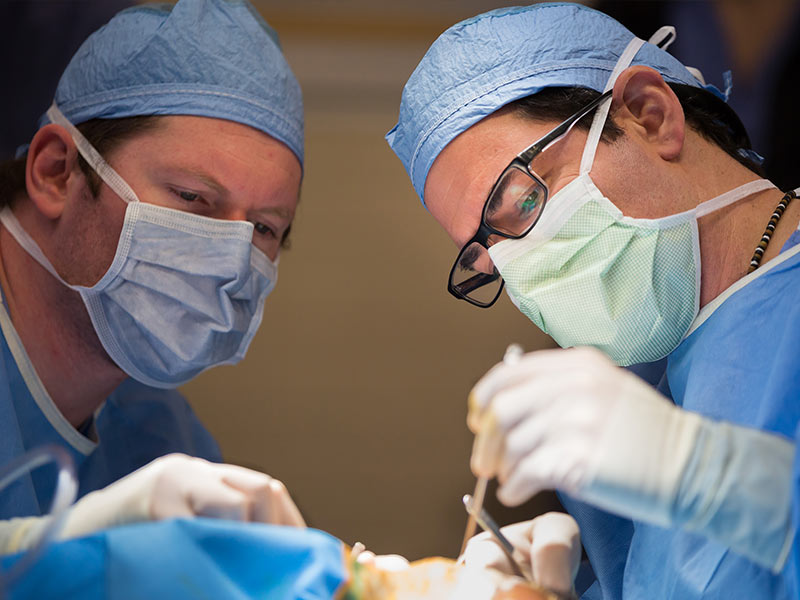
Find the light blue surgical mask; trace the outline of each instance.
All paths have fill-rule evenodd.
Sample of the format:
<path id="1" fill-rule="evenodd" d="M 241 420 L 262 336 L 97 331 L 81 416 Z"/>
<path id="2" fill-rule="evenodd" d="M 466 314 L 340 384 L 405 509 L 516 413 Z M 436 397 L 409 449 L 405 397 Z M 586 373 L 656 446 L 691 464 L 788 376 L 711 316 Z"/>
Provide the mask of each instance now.
<path id="1" fill-rule="evenodd" d="M 114 261 L 101 279 L 91 287 L 70 284 L 62 279 L 36 243 L 24 229 L 8 206 L 0 212 L 0 221 L 22 247 L 57 279 L 82 297 L 97 335 L 107 353 L 123 371 L 138 381 L 155 387 L 170 388 L 180 385 L 212 366 L 237 363 L 242 359 L 262 319 L 264 302 L 277 281 L 277 265 L 252 244 L 254 225 L 248 222 L 213 219 L 140 201 L 131 188 L 96 151 L 76 128 L 53 105 L 48 112 L 50 119 L 68 130 L 82 155 L 107 185 L 128 204 Z"/>

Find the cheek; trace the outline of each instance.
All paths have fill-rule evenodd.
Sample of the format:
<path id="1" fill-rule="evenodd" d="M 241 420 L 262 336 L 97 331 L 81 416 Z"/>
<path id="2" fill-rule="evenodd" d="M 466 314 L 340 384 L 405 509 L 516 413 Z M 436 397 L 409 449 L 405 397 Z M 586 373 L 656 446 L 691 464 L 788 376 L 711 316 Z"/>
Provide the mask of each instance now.
<path id="1" fill-rule="evenodd" d="M 257 247 L 261 251 L 272 261 L 274 262 L 280 254 L 280 241 L 275 239 L 271 239 L 267 241 L 259 240 L 259 234 L 256 232 L 253 239 L 253 245 Z"/>
<path id="2" fill-rule="evenodd" d="M 612 144 L 601 144 L 598 148 L 597 156 L 591 174 L 593 180 L 602 193 L 625 215 L 634 218 L 658 218 L 679 212 L 684 208 L 670 192 L 673 188 L 673 180 L 658 169 L 656 165 L 640 148 L 623 137 Z"/>
<path id="3" fill-rule="evenodd" d="M 495 271 L 495 267 L 492 261 L 488 252 L 482 252 L 479 258 L 475 262 L 473 266 L 474 269 L 483 273 L 490 274 Z"/>
<path id="4" fill-rule="evenodd" d="M 106 198 L 108 190 L 103 190 L 99 198 L 90 198 L 85 200 L 83 214 L 76 220 L 71 241 L 72 251 L 69 255 L 73 264 L 70 269 L 74 274 L 71 282 L 86 286 L 91 286 L 97 283 L 107 271 L 115 256 L 124 220 L 126 204 L 117 198 Z"/>

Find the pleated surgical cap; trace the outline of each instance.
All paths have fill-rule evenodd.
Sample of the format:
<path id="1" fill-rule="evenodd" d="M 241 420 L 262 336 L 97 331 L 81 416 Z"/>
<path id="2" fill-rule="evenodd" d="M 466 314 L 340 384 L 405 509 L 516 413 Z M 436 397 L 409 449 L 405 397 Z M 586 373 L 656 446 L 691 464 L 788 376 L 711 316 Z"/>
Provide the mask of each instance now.
<path id="1" fill-rule="evenodd" d="M 472 125 L 512 101 L 534 94 L 547 87 L 583 87 L 602 92 L 618 59 L 634 35 L 611 17 L 580 5 L 567 2 L 498 9 L 458 23 L 444 32 L 429 49 L 404 87 L 397 125 L 385 137 L 404 165 L 419 196 L 423 201 L 425 181 L 435 159 L 448 143 Z M 704 85 L 676 59 L 655 45 L 646 43 L 635 56 L 632 65 L 646 65 L 658 71 L 666 81 L 706 88 L 718 95 L 716 88 Z"/>
<path id="2" fill-rule="evenodd" d="M 149 115 L 196 115 L 233 121 L 253 127 L 285 143 L 303 164 L 304 152 L 303 111 L 300 87 L 281 51 L 277 34 L 259 15 L 250 3 L 244 0 L 181 0 L 175 4 L 148 4 L 124 10 L 86 40 L 69 63 L 60 80 L 55 95 L 55 101 L 63 114 L 74 124 L 97 118 L 108 119 Z M 39 125 L 49 121 L 45 115 Z"/>

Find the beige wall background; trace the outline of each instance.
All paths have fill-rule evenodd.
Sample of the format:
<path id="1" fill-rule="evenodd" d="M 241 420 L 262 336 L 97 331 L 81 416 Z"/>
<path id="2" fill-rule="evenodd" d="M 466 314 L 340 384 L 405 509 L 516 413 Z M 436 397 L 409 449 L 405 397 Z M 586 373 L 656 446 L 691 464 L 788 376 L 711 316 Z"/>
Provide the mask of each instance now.
<path id="1" fill-rule="evenodd" d="M 292 234 L 292 248 L 281 256 L 279 285 L 267 302 L 264 321 L 243 364 L 211 371 L 182 388 L 197 412 L 218 440 L 227 461 L 263 470 L 285 482 L 311 525 L 328 531 L 349 543 L 359 540 L 378 553 L 397 552 L 412 557 L 457 554 L 466 520 L 460 497 L 475 486 L 467 465 L 472 439 L 465 425 L 467 394 L 473 383 L 499 359 L 511 341 L 533 350 L 552 345 L 504 296 L 492 310 L 481 310 L 448 296 L 445 281 L 457 249 L 421 206 L 400 163 L 382 138 L 395 122 L 403 84 L 436 36 L 452 23 L 502 4 L 473 0 L 431 3 L 415 0 L 397 5 L 351 0 L 337 2 L 287 1 L 256 2 L 261 13 L 279 31 L 285 52 L 304 90 L 306 111 L 306 171 L 300 207 Z M 516 513 L 506 512 L 495 502 L 489 505 L 500 521 L 528 518 L 553 506 L 553 497 L 543 495 Z"/>

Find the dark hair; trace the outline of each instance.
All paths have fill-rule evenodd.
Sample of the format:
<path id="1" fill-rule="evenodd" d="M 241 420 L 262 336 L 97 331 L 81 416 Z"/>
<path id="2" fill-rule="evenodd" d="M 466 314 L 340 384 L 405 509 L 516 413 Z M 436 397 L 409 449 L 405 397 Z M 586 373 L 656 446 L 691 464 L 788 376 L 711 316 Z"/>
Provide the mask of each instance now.
<path id="1" fill-rule="evenodd" d="M 137 116 L 115 119 L 92 119 L 76 126 L 100 154 L 105 157 L 109 156 L 119 145 L 137 135 L 154 129 L 159 118 L 155 116 Z M 27 155 L 0 163 L 0 207 L 10 204 L 14 197 L 26 191 L 25 179 Z M 79 165 L 86 177 L 92 196 L 97 196 L 100 186 L 100 178 L 79 154 Z"/>
<path id="2" fill-rule="evenodd" d="M 762 166 L 745 151 L 751 148 L 749 138 L 744 127 L 735 112 L 723 101 L 704 89 L 682 84 L 668 83 L 681 103 L 686 121 L 690 127 L 707 140 L 714 143 L 737 161 L 756 174 L 764 176 Z M 598 97 L 600 93 L 592 89 L 573 87 L 556 87 L 544 89 L 536 94 L 521 98 L 507 105 L 510 110 L 522 117 L 537 120 L 563 121 Z M 604 141 L 613 142 L 624 132 L 613 120 L 610 113 L 601 136 Z M 589 130 L 593 111 L 577 123 L 576 127 Z"/>

